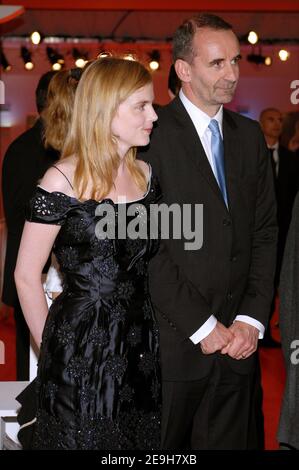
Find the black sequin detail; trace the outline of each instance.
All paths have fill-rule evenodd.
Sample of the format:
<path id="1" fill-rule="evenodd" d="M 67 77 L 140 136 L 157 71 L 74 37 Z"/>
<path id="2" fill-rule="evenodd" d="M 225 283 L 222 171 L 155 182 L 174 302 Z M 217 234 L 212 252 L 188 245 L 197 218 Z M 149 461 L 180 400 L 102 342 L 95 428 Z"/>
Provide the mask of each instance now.
<path id="1" fill-rule="evenodd" d="M 51 381 L 48 381 L 45 386 L 45 397 L 52 399 L 54 399 L 59 387 L 57 387 L 59 386 Z"/>
<path id="2" fill-rule="evenodd" d="M 137 449 L 144 450 L 157 450 L 160 446 L 160 409 L 156 413 L 139 411 L 133 408 L 132 412 L 122 412 L 119 417 L 119 421 L 114 421 L 110 418 L 103 416 L 94 417 L 89 419 L 78 416 L 72 425 L 44 411 L 38 411 L 34 434 L 33 449 L 52 450 L 120 450 L 124 449 L 131 450 Z M 134 429 L 136 433 L 132 434 L 127 430 Z"/>
<path id="3" fill-rule="evenodd" d="M 132 325 L 128 333 L 127 338 L 128 343 L 132 346 L 135 346 L 139 344 L 142 340 L 142 331 L 141 326 Z"/>
<path id="4" fill-rule="evenodd" d="M 149 352 L 143 352 L 145 353 L 141 353 L 140 356 L 139 368 L 146 376 L 150 375 L 154 368 L 155 364 L 155 360 L 156 360 L 153 354 Z"/>
<path id="5" fill-rule="evenodd" d="M 125 402 L 132 402 L 134 396 L 134 392 L 133 388 L 128 385 L 125 385 L 120 392 L 119 397 L 120 401 Z"/>
<path id="6" fill-rule="evenodd" d="M 109 337 L 107 331 L 106 331 L 102 328 L 100 328 L 94 327 L 91 332 L 88 338 L 95 346 L 97 345 L 102 346 L 106 345 L 109 340 Z"/>
<path id="7" fill-rule="evenodd" d="M 58 342 L 62 345 L 65 346 L 69 344 L 74 341 L 75 337 L 75 334 L 71 326 L 67 321 L 63 321 L 59 328 L 57 329 L 56 333 Z"/>
<path id="8" fill-rule="evenodd" d="M 77 379 L 79 379 L 88 374 L 88 365 L 85 358 L 79 357 L 73 357 L 67 367 L 66 370 L 72 378 Z"/>
<path id="9" fill-rule="evenodd" d="M 114 356 L 109 358 L 106 362 L 106 373 L 112 377 L 112 378 L 120 380 L 123 376 L 125 373 L 127 368 L 128 362 L 126 358 L 118 355 L 119 356 Z"/>

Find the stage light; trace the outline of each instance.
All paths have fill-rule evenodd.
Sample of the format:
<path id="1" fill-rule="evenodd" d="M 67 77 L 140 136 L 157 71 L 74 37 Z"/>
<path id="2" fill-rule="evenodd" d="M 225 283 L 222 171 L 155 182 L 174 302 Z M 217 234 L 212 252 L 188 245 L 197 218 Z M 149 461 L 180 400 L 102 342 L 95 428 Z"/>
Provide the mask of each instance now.
<path id="1" fill-rule="evenodd" d="M 80 68 L 84 68 L 84 67 L 88 61 L 88 58 L 87 53 L 80 52 L 77 48 L 73 48 L 72 53 L 74 60 L 75 58 L 75 63 L 76 67 Z"/>
<path id="2" fill-rule="evenodd" d="M 35 45 L 37 45 L 42 41 L 42 37 L 41 33 L 37 32 L 39 31 L 35 31 L 30 34 L 30 38 L 31 42 Z"/>
<path id="3" fill-rule="evenodd" d="M 266 66 L 271 66 L 272 64 L 272 58 L 270 56 L 266 56 L 264 62 Z"/>
<path id="4" fill-rule="evenodd" d="M 257 64 L 265 64 L 265 57 L 260 54 L 252 54 L 254 53 L 247 55 L 247 60 L 250 62 Z"/>
<path id="5" fill-rule="evenodd" d="M 63 65 L 64 65 L 64 59 L 62 55 L 57 52 L 57 51 L 50 47 L 47 47 L 46 51 L 47 53 L 48 58 L 52 66 L 52 70 L 57 71 L 61 70 Z"/>
<path id="6" fill-rule="evenodd" d="M 136 59 L 134 55 L 130 53 L 126 53 L 128 54 L 125 54 L 123 58 L 126 60 L 128 60 L 135 61 Z"/>
<path id="7" fill-rule="evenodd" d="M 278 53 L 278 55 L 281 61 L 285 61 L 289 59 L 290 54 L 287 50 L 283 49 L 281 49 Z"/>
<path id="8" fill-rule="evenodd" d="M 153 50 L 152 52 L 148 54 L 150 58 L 149 66 L 152 71 L 155 71 L 159 69 L 160 67 L 160 52 L 157 50 Z"/>
<path id="9" fill-rule="evenodd" d="M 252 53 L 252 54 L 247 55 L 247 60 L 250 62 L 260 65 L 264 65 L 268 66 L 272 65 L 272 58 L 269 56 L 263 56 L 261 53 L 257 54 Z"/>
<path id="10" fill-rule="evenodd" d="M 247 39 L 249 43 L 253 45 L 257 43 L 259 38 L 258 37 L 257 33 L 254 31 L 250 31 L 248 34 Z"/>
<path id="11" fill-rule="evenodd" d="M 103 58 L 111 56 L 111 54 L 109 52 L 103 51 L 101 52 L 97 55 L 97 58 Z"/>
<path id="12" fill-rule="evenodd" d="M 9 63 L 1 47 L 0 50 L 0 63 L 4 71 L 6 72 L 10 71 L 12 67 Z"/>
<path id="13" fill-rule="evenodd" d="M 24 46 L 22 46 L 21 49 L 21 56 L 24 62 L 24 66 L 26 70 L 32 70 L 34 67 L 34 65 L 31 59 L 31 52 Z"/>

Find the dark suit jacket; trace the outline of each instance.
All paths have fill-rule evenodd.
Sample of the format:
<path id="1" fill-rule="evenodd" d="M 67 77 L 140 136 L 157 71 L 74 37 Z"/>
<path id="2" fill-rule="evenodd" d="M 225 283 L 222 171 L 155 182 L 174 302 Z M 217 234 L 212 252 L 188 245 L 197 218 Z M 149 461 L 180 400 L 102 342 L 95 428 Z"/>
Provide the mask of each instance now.
<path id="1" fill-rule="evenodd" d="M 195 128 L 180 99 L 176 98 L 167 106 L 158 110 L 159 118 L 148 149 L 140 156 L 152 163 L 153 168 L 160 180 L 165 204 L 203 204 L 203 247 L 196 251 L 185 251 L 184 240 L 163 240 L 157 256 L 153 258 L 150 268 L 150 291 L 159 322 L 161 342 L 162 369 L 165 380 L 193 380 L 208 374 L 216 355 L 202 355 L 199 345 L 194 345 L 189 338 L 213 314 L 226 326 L 230 325 L 237 314 L 249 315 L 266 326 L 272 297 L 275 262 L 277 229 L 276 222 L 276 208 L 271 167 L 264 138 L 256 122 L 224 109 L 223 127 L 225 154 L 225 167 L 229 206 L 228 212 Z M 242 373 L 249 373 L 255 357 L 240 361 L 227 358 L 234 368 Z"/>
<path id="2" fill-rule="evenodd" d="M 298 351 L 299 325 L 299 295 L 298 290 L 299 268 L 298 260 L 299 258 L 299 192 L 293 205 L 293 214 L 287 238 L 281 273 L 280 284 L 280 325 L 282 345 L 284 355 L 286 371 L 286 381 L 281 408 L 280 421 L 278 429 L 278 441 L 284 443 L 299 449 L 299 402 L 298 398 L 299 382 Z"/>
<path id="3" fill-rule="evenodd" d="M 18 137 L 9 147 L 4 157 L 2 172 L 2 188 L 4 209 L 7 226 L 7 246 L 4 271 L 4 278 L 2 299 L 7 305 L 16 306 L 18 301 L 14 278 L 14 272 L 17 256 L 25 219 L 24 209 L 26 204 L 32 196 L 38 181 L 49 167 L 58 159 L 58 153 L 53 150 L 45 150 L 42 139 L 42 121 L 39 119 L 32 128 L 28 130 Z"/>
<path id="4" fill-rule="evenodd" d="M 278 150 L 279 158 L 279 169 L 277 178 L 275 180 L 275 186 L 277 202 L 277 217 L 279 230 L 278 235 L 277 267 L 276 272 L 276 280 L 278 284 L 282 260 L 288 231 L 291 220 L 293 204 L 299 187 L 299 159 L 297 155 L 286 148 L 280 145 Z"/>

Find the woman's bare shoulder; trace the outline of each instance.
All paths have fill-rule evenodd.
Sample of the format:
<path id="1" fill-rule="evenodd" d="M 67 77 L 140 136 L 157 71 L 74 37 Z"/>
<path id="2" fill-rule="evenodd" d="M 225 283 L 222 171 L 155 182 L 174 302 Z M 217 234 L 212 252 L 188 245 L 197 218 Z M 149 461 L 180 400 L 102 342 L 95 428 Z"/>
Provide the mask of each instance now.
<path id="1" fill-rule="evenodd" d="M 76 164 L 74 157 L 69 157 L 57 162 L 47 170 L 47 171 L 38 185 L 50 192 L 57 191 L 62 192 L 70 196 L 74 195 L 73 191 L 72 186 Z"/>

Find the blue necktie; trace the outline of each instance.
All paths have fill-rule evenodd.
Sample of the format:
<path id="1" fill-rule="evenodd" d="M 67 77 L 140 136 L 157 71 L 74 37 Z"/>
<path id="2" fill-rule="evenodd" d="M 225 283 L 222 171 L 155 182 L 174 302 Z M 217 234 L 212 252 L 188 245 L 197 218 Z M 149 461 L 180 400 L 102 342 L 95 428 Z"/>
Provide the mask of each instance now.
<path id="1" fill-rule="evenodd" d="M 213 119 L 210 122 L 209 126 L 208 126 L 212 134 L 211 139 L 211 146 L 212 154 L 216 170 L 216 178 L 224 199 L 226 205 L 228 208 L 228 203 L 226 185 L 224 167 L 224 150 L 223 141 L 220 133 L 219 126 L 217 120 Z"/>

